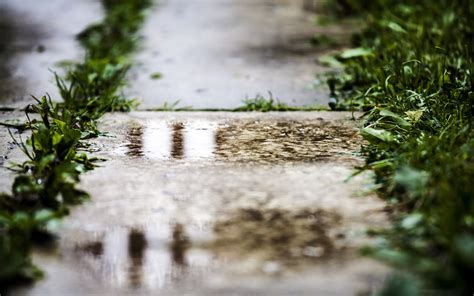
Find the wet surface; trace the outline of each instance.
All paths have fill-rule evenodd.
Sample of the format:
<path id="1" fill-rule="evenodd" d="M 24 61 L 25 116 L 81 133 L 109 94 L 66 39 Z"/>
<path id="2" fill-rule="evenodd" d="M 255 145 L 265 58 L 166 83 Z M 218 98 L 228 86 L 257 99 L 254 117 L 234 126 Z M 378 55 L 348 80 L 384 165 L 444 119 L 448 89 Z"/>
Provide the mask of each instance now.
<path id="1" fill-rule="evenodd" d="M 347 122 L 341 121 L 331 123 L 320 118 L 309 121 L 296 121 L 283 118 L 279 120 L 244 120 L 222 121 L 191 120 L 180 122 L 161 120 L 147 121 L 144 126 L 137 122 L 131 122 L 127 134 L 126 155 L 152 159 L 171 160 L 195 160 L 272 163 L 296 162 L 335 161 L 351 161 L 359 148 L 362 142 L 355 127 Z"/>
<path id="2" fill-rule="evenodd" d="M 26 157 L 16 144 L 15 141 L 20 142 L 28 137 L 29 132 L 25 131 L 21 133 L 15 129 L 10 129 L 11 136 L 7 127 L 0 126 L 0 192 L 10 192 L 15 174 L 10 168 L 16 163 L 20 163 L 27 159 Z M 19 118 L 24 118 L 24 113 L 19 111 L 15 111 L 13 112 L 0 112 L 0 121 L 8 123 L 18 123 Z M 14 140 L 11 135 L 16 139 Z"/>
<path id="3" fill-rule="evenodd" d="M 341 218 L 333 212 L 327 212 L 320 210 L 301 209 L 292 211 L 277 209 L 253 208 L 242 208 L 229 215 L 228 219 L 217 221 L 213 229 L 216 237 L 207 247 L 216 252 L 219 256 L 240 259 L 243 254 L 256 262 L 264 262 L 260 270 L 269 274 L 275 274 L 296 267 L 309 266 L 334 258 L 341 260 L 346 259 L 342 241 L 345 234 L 334 232 Z"/>
<path id="4" fill-rule="evenodd" d="M 339 26 L 316 26 L 314 11 L 307 8 L 312 6 L 311 1 L 303 0 L 162 0 L 152 10 L 143 30 L 144 39 L 142 52 L 137 54 L 136 59 L 141 66 L 136 68 L 132 77 L 133 83 L 128 93 L 143 100 L 142 108 L 156 108 L 180 100 L 179 106 L 191 106 L 195 108 L 233 108 L 241 106 L 245 98 L 255 98 L 257 94 L 266 95 L 270 90 L 275 98 L 290 105 L 327 104 L 328 92 L 325 88 L 314 89 L 315 75 L 325 73 L 328 69 L 320 67 L 314 61 L 325 52 L 311 44 L 311 40 L 315 35 L 346 36 L 350 29 Z M 161 79 L 151 79 L 152 74 L 157 72 L 161 73 Z"/>
<path id="5" fill-rule="evenodd" d="M 110 136 L 95 140 L 91 143 L 99 156 L 109 160 L 105 165 L 85 175 L 80 186 L 92 194 L 91 201 L 74 209 L 60 228 L 58 246 L 52 253 L 36 252 L 33 260 L 46 272 L 46 278 L 33 286 L 15 292 L 22 295 L 102 294 L 107 295 L 148 294 L 181 295 L 352 295 L 362 291 L 376 291 L 381 285 L 388 268 L 358 255 L 358 247 L 372 242 L 364 233 L 368 227 L 387 225 L 383 203 L 373 196 L 359 193 L 366 185 L 364 175 L 345 182 L 354 164 L 361 161 L 353 154 L 353 144 L 336 150 L 331 149 L 345 140 L 359 142 L 348 113 L 197 113 L 153 113 L 137 112 L 129 115 L 121 114 L 106 115 L 101 128 L 110 132 Z M 320 159 L 318 150 L 306 148 L 321 143 L 328 155 Z M 276 157 L 268 157 L 267 142 L 275 147 Z M 289 155 L 282 147 L 296 147 Z M 259 145 L 249 146 L 253 137 Z M 307 143 L 301 134 L 308 134 Z M 332 126 L 343 126 L 339 130 Z"/>
<path id="6" fill-rule="evenodd" d="M 75 35 L 92 22 L 100 20 L 102 13 L 99 1 L 91 0 L 78 1 L 58 0 L 45 1 L 27 0 L 1 0 L 0 5 L 0 105 L 23 106 L 32 100 L 30 95 L 41 96 L 48 93 L 55 99 L 59 98 L 52 71 L 63 71 L 57 64 L 62 61 L 82 58 L 82 50 L 75 40 Z"/>
<path id="7" fill-rule="evenodd" d="M 266 161 L 271 163 L 297 161 L 334 161 L 343 159 L 348 160 L 352 159 L 354 154 L 360 146 L 361 140 L 356 129 L 344 122 L 330 123 L 321 118 L 313 121 L 294 121 L 290 120 L 272 121 L 254 121 L 229 124 L 216 132 L 216 150 L 215 154 L 222 158 L 235 161 Z"/>

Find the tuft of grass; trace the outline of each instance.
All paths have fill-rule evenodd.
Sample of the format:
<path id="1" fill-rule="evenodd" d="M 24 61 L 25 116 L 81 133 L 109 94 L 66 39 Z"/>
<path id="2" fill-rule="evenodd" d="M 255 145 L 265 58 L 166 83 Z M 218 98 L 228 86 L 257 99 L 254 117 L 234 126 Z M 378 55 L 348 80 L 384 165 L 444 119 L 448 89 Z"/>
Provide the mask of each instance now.
<path id="1" fill-rule="evenodd" d="M 163 74 L 160 72 L 155 72 L 151 74 L 150 75 L 150 79 L 154 80 L 158 80 L 163 78 Z"/>
<path id="2" fill-rule="evenodd" d="M 139 39 L 137 33 L 144 18 L 144 11 L 151 5 L 151 0 L 103 0 L 106 16 L 103 22 L 91 26 L 77 36 L 87 52 L 83 63 L 67 66 L 71 68 L 65 77 L 54 76 L 63 101 L 55 104 L 48 96 L 44 96 L 25 109 L 28 122 L 21 125 L 3 124 L 10 128 L 31 129 L 31 136 L 24 142 L 15 141 L 27 157 L 27 161 L 14 167 L 18 174 L 13 182 L 11 194 L 0 194 L 0 285 L 5 285 L 17 279 L 35 279 L 41 276 L 41 272 L 32 264 L 29 253 L 38 233 L 48 233 L 49 225 L 69 212 L 69 207 L 80 203 L 89 198 L 87 193 L 76 188 L 81 174 L 94 168 L 97 159 L 77 151 L 84 146 L 82 140 L 100 135 L 96 122 L 107 111 L 129 111 L 137 105 L 136 101 L 125 98 L 120 91 L 125 82 L 125 76 L 131 65 L 128 57 L 135 48 Z M 39 118 L 31 120 L 30 113 L 36 113 Z"/>
<path id="3" fill-rule="evenodd" d="M 254 98 L 250 99 L 246 99 L 243 101 L 244 105 L 240 107 L 230 110 L 236 112 L 247 112 L 251 111 L 266 112 L 275 111 L 279 112 L 288 111 L 315 111 L 326 110 L 328 109 L 321 106 L 317 106 L 295 107 L 289 106 L 274 99 L 272 94 L 270 91 L 268 99 L 261 95 L 258 95 Z"/>
<path id="4" fill-rule="evenodd" d="M 364 149 L 367 161 L 362 170 L 372 169 L 375 173 L 380 195 L 388 200 L 393 209 L 393 228 L 379 233 L 380 243 L 367 251 L 370 255 L 386 261 L 417 276 L 422 282 L 413 295 L 424 295 L 428 291 L 452 295 L 471 295 L 474 291 L 472 276 L 474 272 L 474 175 L 474 122 L 473 61 L 474 51 L 472 21 L 474 17 L 474 6 L 470 0 L 410 1 L 379 0 L 375 1 L 348 0 L 335 2 L 348 4 L 346 12 L 363 14 L 365 29 L 354 37 L 355 48 L 347 50 L 335 56 L 336 60 L 344 65 L 343 72 L 332 77 L 327 81 L 341 108 L 366 110 L 365 123 L 360 133 L 370 142 Z M 393 291 L 396 287 L 393 282 L 385 291 Z M 408 288 L 399 286 L 399 291 Z"/>

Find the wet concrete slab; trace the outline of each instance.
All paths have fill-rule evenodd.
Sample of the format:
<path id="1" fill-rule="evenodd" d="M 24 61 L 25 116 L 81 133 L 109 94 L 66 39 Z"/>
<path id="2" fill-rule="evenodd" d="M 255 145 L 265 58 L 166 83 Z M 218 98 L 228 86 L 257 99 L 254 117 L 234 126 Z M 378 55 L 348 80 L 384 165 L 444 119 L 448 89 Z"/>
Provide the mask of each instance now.
<path id="1" fill-rule="evenodd" d="M 62 73 L 62 68 L 57 64 L 64 61 L 80 60 L 84 52 L 76 41 L 75 36 L 91 23 L 99 21 L 103 15 L 100 1 L 94 0 L 71 1 L 65 0 L 50 0 L 46 1 L 28 0 L 1 0 L 0 5 L 0 105 L 23 107 L 28 103 L 32 102 L 31 95 L 39 97 L 48 93 L 55 99 L 59 99 L 59 94 L 54 82 L 53 70 Z"/>
<path id="2" fill-rule="evenodd" d="M 15 174 L 11 169 L 14 164 L 22 162 L 26 160 L 26 157 L 20 149 L 17 143 L 22 142 L 28 137 L 29 133 L 28 131 L 24 131 L 20 132 L 14 128 L 8 128 L 4 126 L 0 126 L 0 192 L 11 192 L 11 188 Z M 0 111 L 0 121 L 9 124 L 16 124 L 20 122 L 24 122 L 25 118 L 24 112 L 19 111 L 9 112 Z"/>
<path id="3" fill-rule="evenodd" d="M 143 49 L 136 57 L 136 61 L 142 66 L 135 69 L 129 94 L 142 100 L 142 108 L 156 108 L 179 100 L 179 106 L 191 106 L 195 108 L 235 108 L 241 106 L 244 98 L 254 98 L 259 94 L 267 97 L 270 91 L 275 98 L 290 105 L 297 106 L 318 104 L 327 105 L 328 92 L 324 87 L 314 89 L 316 76 L 329 70 L 317 65 L 315 60 L 326 52 L 322 49 L 311 45 L 311 37 L 323 34 L 331 37 L 343 35 L 348 42 L 350 29 L 339 24 L 325 27 L 316 25 L 316 17 L 309 0 L 164 0 L 158 2 L 152 10 L 143 29 Z M 156 72 L 160 72 L 161 79 L 150 78 Z"/>
<path id="4" fill-rule="evenodd" d="M 194 112 L 172 113 L 134 112 L 130 114 L 108 114 L 101 122 L 101 128 L 111 134 L 91 142 L 95 155 L 108 159 L 101 167 L 84 175 L 80 187 L 91 193 L 93 200 L 75 208 L 61 225 L 56 249 L 48 252 L 41 250 L 35 251 L 34 260 L 46 273 L 46 278 L 33 286 L 15 291 L 16 295 L 74 295 L 87 294 L 114 295 L 348 295 L 376 291 L 382 284 L 388 268 L 358 254 L 358 248 L 374 241 L 364 233 L 367 228 L 388 225 L 383 202 L 365 191 L 370 183 L 366 176 L 361 175 L 346 181 L 361 160 L 357 154 L 358 146 L 362 143 L 350 113 L 316 112 L 274 113 L 206 113 Z"/>

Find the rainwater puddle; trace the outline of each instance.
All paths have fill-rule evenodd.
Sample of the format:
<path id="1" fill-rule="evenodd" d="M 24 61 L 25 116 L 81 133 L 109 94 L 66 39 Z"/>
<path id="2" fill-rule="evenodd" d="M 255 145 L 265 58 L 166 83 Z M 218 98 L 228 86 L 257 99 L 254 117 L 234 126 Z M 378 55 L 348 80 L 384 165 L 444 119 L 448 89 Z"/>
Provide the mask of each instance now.
<path id="1" fill-rule="evenodd" d="M 215 134 L 218 126 L 213 122 L 201 121 L 189 122 L 185 123 L 179 122 L 172 122 L 158 121 L 149 123 L 145 126 L 137 125 L 133 125 L 129 127 L 127 138 L 130 142 L 126 145 L 127 149 L 126 155 L 131 156 L 146 157 L 153 160 L 180 160 L 184 159 L 189 160 L 210 159 L 214 159 L 215 141 Z"/>
<path id="2" fill-rule="evenodd" d="M 254 208 L 242 208 L 230 213 L 228 218 L 217 221 L 214 227 L 215 239 L 206 246 L 221 256 L 236 259 L 241 263 L 246 262 L 247 273 L 250 268 L 254 272 L 258 271 L 268 274 L 280 273 L 336 259 L 340 260 L 344 258 L 347 253 L 343 246 L 344 234 L 335 231 L 340 223 L 340 217 L 337 213 L 320 210 L 313 210 L 305 209 L 293 210 Z M 254 266 L 249 266 L 249 262 Z"/>
<path id="3" fill-rule="evenodd" d="M 175 224 L 169 230 L 162 227 L 145 229 L 121 227 L 112 227 L 104 231 L 86 232 L 78 233 L 74 236 L 67 235 L 63 236 L 56 250 L 46 253 L 41 251 L 35 251 L 33 260 L 41 265 L 46 274 L 46 279 L 35 284 L 35 290 L 30 291 L 32 295 L 50 293 L 54 295 L 75 294 L 87 294 L 91 293 L 105 295 L 120 293 L 150 293 L 150 291 L 161 291 L 181 286 L 192 284 L 217 268 L 221 263 L 208 250 L 191 248 L 191 241 L 181 224 Z M 20 295 L 28 294 L 26 288 L 15 291 Z"/>
<path id="4" fill-rule="evenodd" d="M 125 155 L 132 157 L 144 157 L 149 159 L 166 161 L 177 160 L 195 161 L 199 160 L 235 162 L 303 162 L 349 160 L 354 158 L 354 152 L 358 150 L 361 142 L 357 130 L 353 127 L 340 124 L 335 125 L 323 120 L 309 122 L 293 121 L 237 121 L 233 122 L 201 121 L 172 122 L 166 121 L 149 121 L 143 124 L 136 122 L 130 123 L 127 134 L 127 141 Z M 119 149 L 123 151 L 123 147 Z"/>

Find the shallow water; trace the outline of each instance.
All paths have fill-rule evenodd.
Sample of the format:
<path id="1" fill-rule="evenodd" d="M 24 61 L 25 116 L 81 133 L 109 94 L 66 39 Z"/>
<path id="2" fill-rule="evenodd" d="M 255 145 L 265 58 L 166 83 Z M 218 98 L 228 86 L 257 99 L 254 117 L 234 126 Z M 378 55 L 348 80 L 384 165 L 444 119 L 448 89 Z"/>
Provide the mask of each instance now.
<path id="1" fill-rule="evenodd" d="M 273 164 L 278 162 L 303 161 L 311 162 L 318 161 L 334 161 L 341 158 L 352 159 L 361 142 L 354 127 L 346 124 L 332 124 L 320 119 L 313 121 L 270 120 L 221 122 L 205 120 L 190 120 L 183 122 L 177 122 L 161 120 L 148 121 L 143 125 L 133 121 L 128 128 L 127 138 L 130 142 L 125 145 L 127 149 L 125 155 L 143 157 L 153 160 L 205 160 L 247 162 L 268 162 Z"/>

